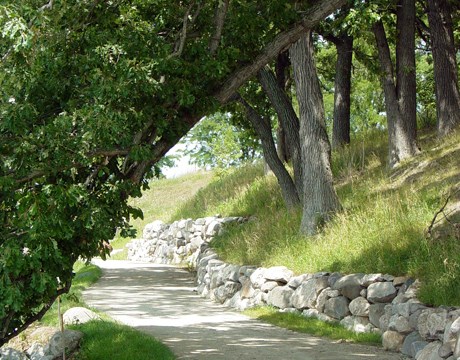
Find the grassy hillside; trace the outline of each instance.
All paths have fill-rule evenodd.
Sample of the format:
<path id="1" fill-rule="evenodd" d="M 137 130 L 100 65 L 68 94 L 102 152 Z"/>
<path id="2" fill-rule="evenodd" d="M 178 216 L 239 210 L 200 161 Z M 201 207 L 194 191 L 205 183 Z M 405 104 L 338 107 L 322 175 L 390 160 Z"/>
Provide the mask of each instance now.
<path id="1" fill-rule="evenodd" d="M 176 205 L 170 205 L 161 218 L 170 221 L 182 218 L 195 218 L 219 213 L 223 215 L 255 215 L 254 220 L 242 226 L 234 227 L 212 243 L 226 262 L 267 266 L 286 265 L 297 273 L 323 271 L 386 273 L 397 275 L 409 275 L 421 279 L 424 285 L 419 296 L 425 303 L 436 304 L 460 305 L 460 241 L 458 231 L 458 214 L 460 195 L 456 190 L 460 188 L 460 133 L 440 141 L 430 133 L 422 134 L 420 141 L 422 153 L 391 171 L 386 167 L 387 147 L 385 133 L 376 133 L 361 139 L 354 139 L 352 146 L 333 155 L 333 167 L 337 190 L 343 206 L 343 211 L 315 237 L 307 238 L 298 234 L 301 213 L 287 213 L 282 202 L 276 180 L 273 176 L 263 176 L 261 167 L 253 166 L 236 169 L 224 175 L 214 177 L 211 182 L 187 200 L 174 195 L 189 181 L 198 181 L 195 176 L 181 178 L 170 194 L 161 180 L 152 185 L 152 190 L 158 195 L 145 194 L 151 204 L 162 204 L 157 196 L 170 199 L 176 198 Z M 443 206 L 450 195 L 445 212 L 452 223 L 442 220 L 428 236 L 427 231 L 435 213 Z M 152 213 L 156 216 L 146 216 L 146 222 L 159 218 L 158 213 L 139 203 L 146 214 Z M 440 214 L 439 219 L 444 219 L 444 215 Z"/>

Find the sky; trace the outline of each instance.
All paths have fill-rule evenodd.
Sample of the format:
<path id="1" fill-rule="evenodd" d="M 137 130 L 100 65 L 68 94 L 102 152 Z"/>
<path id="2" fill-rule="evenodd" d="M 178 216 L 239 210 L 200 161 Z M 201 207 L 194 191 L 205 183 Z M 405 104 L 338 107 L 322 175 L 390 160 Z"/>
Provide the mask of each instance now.
<path id="1" fill-rule="evenodd" d="M 199 170 L 198 166 L 189 164 L 190 156 L 182 156 L 175 161 L 175 166 L 171 168 L 163 168 L 162 173 L 168 178 L 176 178 L 188 173 L 195 172 Z M 166 155 L 178 155 L 178 151 L 185 148 L 184 144 L 179 143 L 174 146 Z"/>

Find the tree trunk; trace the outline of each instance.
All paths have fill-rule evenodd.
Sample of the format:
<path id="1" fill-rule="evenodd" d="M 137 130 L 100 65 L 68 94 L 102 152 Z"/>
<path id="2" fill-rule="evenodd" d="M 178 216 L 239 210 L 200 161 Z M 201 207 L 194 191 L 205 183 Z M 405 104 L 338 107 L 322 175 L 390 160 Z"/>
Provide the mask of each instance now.
<path id="1" fill-rule="evenodd" d="M 278 127 L 276 131 L 277 143 L 277 152 L 280 159 L 283 163 L 288 163 L 289 161 L 289 157 L 286 139 L 286 135 L 284 130 L 280 122 L 279 121 Z"/>
<path id="2" fill-rule="evenodd" d="M 438 135 L 443 136 L 449 133 L 460 124 L 460 100 L 456 59 L 456 53 L 454 41 L 452 20 L 451 15 L 451 8 L 448 0 L 428 0 L 428 17 L 431 33 L 431 42 L 434 64 L 434 72 L 436 96 L 437 124 Z"/>
<path id="3" fill-rule="evenodd" d="M 333 214 L 340 209 L 340 204 L 334 188 L 330 160 L 331 149 L 326 129 L 324 109 L 321 89 L 317 75 L 310 30 L 290 47 L 291 62 L 293 67 L 300 117 L 300 133 L 302 164 L 303 188 L 303 195 L 302 199 L 303 211 L 300 231 L 311 236 L 316 233 L 323 222 L 328 221 Z"/>
<path id="4" fill-rule="evenodd" d="M 301 158 L 301 154 L 299 134 L 299 121 L 292 105 L 291 101 L 286 94 L 283 89 L 280 88 L 274 75 L 269 69 L 264 68 L 259 71 L 259 80 L 272 105 L 277 113 L 279 121 L 284 131 L 289 143 L 289 147 L 292 154 L 292 158 L 294 173 L 294 180 L 299 196 L 302 196 L 302 181 Z"/>
<path id="5" fill-rule="evenodd" d="M 286 91 L 287 82 L 286 71 L 290 65 L 289 59 L 289 55 L 288 50 L 278 54 L 275 65 L 276 81 L 279 87 L 284 91 Z M 277 136 L 278 142 L 278 155 L 282 161 L 288 163 L 292 158 L 292 152 L 289 146 L 289 142 L 287 138 L 287 133 L 284 127 L 284 125 L 279 119 L 278 124 Z"/>
<path id="6" fill-rule="evenodd" d="M 398 67 L 397 71 L 398 79 L 398 86 L 395 85 L 394 72 L 388 44 L 383 24 L 380 20 L 373 25 L 374 35 L 376 39 L 382 76 L 382 81 L 385 98 L 385 102 L 387 117 L 389 140 L 389 163 L 390 167 L 396 166 L 400 161 L 413 156 L 418 152 L 416 141 L 416 126 L 415 111 L 415 58 L 412 57 L 416 47 L 409 47 L 414 43 L 409 39 L 415 36 L 415 17 L 411 17 L 408 13 L 415 10 L 414 0 L 406 0 L 402 6 L 405 10 L 398 10 L 398 14 L 397 27 L 399 31 L 397 48 L 398 54 Z M 414 6 L 413 9 L 407 9 L 410 2 Z"/>
<path id="7" fill-rule="evenodd" d="M 282 195 L 288 210 L 292 210 L 300 204 L 299 196 L 293 181 L 277 154 L 276 147 L 272 135 L 271 126 L 268 120 L 260 116 L 251 105 L 246 102 L 243 98 L 239 97 L 239 101 L 244 107 L 248 118 L 261 140 L 263 154 L 266 162 L 275 175 L 280 186 Z"/>
<path id="8" fill-rule="evenodd" d="M 333 131 L 332 138 L 332 144 L 334 148 L 338 148 L 342 146 L 350 143 L 350 109 L 351 103 L 350 99 L 351 95 L 351 76 L 353 49 L 353 38 L 347 35 L 345 35 L 338 38 L 334 41 L 337 51 L 337 57 L 335 81 L 334 106 Z"/>
<path id="9" fill-rule="evenodd" d="M 401 123 L 397 125 L 397 141 L 400 147 L 404 149 L 403 151 L 409 158 L 419 152 L 416 140 L 417 136 L 416 97 L 416 70 L 415 47 L 415 0 L 399 0 L 397 8 L 397 32 L 396 55 L 396 68 L 397 84 L 396 91 L 398 98 L 398 106 L 401 118 Z"/>

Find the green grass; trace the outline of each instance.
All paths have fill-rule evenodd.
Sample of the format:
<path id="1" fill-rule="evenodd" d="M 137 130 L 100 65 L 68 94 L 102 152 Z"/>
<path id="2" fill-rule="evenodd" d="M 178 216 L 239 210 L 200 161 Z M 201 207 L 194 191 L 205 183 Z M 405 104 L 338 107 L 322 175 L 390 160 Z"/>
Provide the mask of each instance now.
<path id="1" fill-rule="evenodd" d="M 277 309 L 266 306 L 264 307 L 259 307 L 246 310 L 244 313 L 252 318 L 297 332 L 305 333 L 317 336 L 324 337 L 335 340 L 341 340 L 360 343 L 380 345 L 381 343 L 381 336 L 377 333 L 356 333 L 345 328 L 338 324 L 328 323 L 315 319 L 306 317 L 296 313 L 281 313 Z"/>
<path id="2" fill-rule="evenodd" d="M 86 307 L 82 299 L 82 291 L 97 281 L 103 273 L 100 268 L 92 264 L 88 265 L 81 261 L 77 261 L 74 266 L 75 277 L 74 277 L 70 291 L 68 293 L 61 296 L 61 312 L 63 313 L 73 307 Z M 50 326 L 59 326 L 58 308 L 57 301 L 56 301 L 40 321 L 43 324 Z"/>
<path id="3" fill-rule="evenodd" d="M 126 360 L 130 359 L 143 360 L 159 359 L 164 360 L 171 360 L 176 358 L 167 347 L 150 336 L 133 329 L 127 326 L 115 323 L 111 321 L 92 321 L 85 324 L 72 327 L 84 333 L 84 341 L 78 354 L 75 360 Z"/>
<path id="4" fill-rule="evenodd" d="M 322 271 L 385 273 L 396 275 L 407 275 L 420 279 L 423 285 L 418 297 L 425 303 L 435 305 L 460 305 L 460 243 L 458 229 L 445 222 L 428 238 L 426 231 L 435 214 L 444 203 L 449 193 L 460 188 L 460 132 L 439 141 L 431 131 L 423 131 L 420 136 L 421 154 L 401 164 L 395 169 L 389 170 L 387 166 L 387 135 L 383 132 L 369 133 L 353 140 L 351 145 L 333 154 L 333 171 L 337 190 L 343 209 L 316 237 L 299 236 L 300 211 L 289 213 L 285 210 L 276 179 L 272 175 L 263 176 L 262 165 L 253 165 L 234 169 L 207 179 L 208 183 L 187 200 L 174 196 L 189 182 L 188 177 L 177 179 L 174 188 L 167 188 L 162 180 L 152 185 L 152 191 L 156 191 L 157 195 L 145 194 L 150 199 L 140 206 L 148 213 L 148 206 L 162 201 L 155 198 L 161 194 L 161 199 L 169 199 L 167 217 L 152 216 L 148 221 L 161 217 L 169 222 L 183 218 L 195 218 L 218 214 L 225 216 L 254 216 L 253 220 L 242 226 L 234 226 L 213 241 L 212 245 L 224 260 L 231 263 L 264 266 L 285 265 L 298 274 Z M 460 223 L 460 192 L 450 199 L 449 206 L 457 204 L 457 213 L 449 213 L 449 220 L 454 223 Z"/>
<path id="5" fill-rule="evenodd" d="M 69 326 L 69 328 L 82 331 L 84 335 L 79 352 L 76 355 L 75 360 L 123 360 L 132 359 L 135 353 L 135 360 L 165 359 L 163 360 L 175 359 L 173 353 L 164 345 L 157 340 L 150 336 L 133 329 L 128 326 L 117 323 L 105 314 L 99 314 L 103 320 L 95 321 L 80 325 Z M 79 306 L 83 307 L 87 307 L 82 298 L 82 291 L 97 281 L 100 277 L 102 273 L 100 268 L 94 265 L 87 265 L 83 262 L 77 261 L 74 266 L 75 275 L 70 292 L 61 296 L 61 312 L 63 313 L 70 308 Z M 41 325 L 59 327 L 58 307 L 56 302 L 40 321 Z"/>
<path id="6" fill-rule="evenodd" d="M 208 185 L 214 176 L 212 172 L 202 172 L 192 173 L 178 178 L 170 179 L 155 179 L 150 182 L 150 189 L 144 192 L 142 197 L 130 199 L 130 204 L 143 210 L 144 215 L 144 219 L 133 219 L 130 223 L 137 232 L 137 236 L 141 238 L 143 229 L 147 224 L 155 220 L 161 220 L 165 222 L 170 222 L 180 203 L 182 203 L 193 198 L 200 189 Z M 126 245 L 131 239 L 118 236 L 110 243 L 116 249 L 122 249 L 123 252 L 115 254 L 111 259 L 118 260 L 126 259 L 127 252 Z"/>

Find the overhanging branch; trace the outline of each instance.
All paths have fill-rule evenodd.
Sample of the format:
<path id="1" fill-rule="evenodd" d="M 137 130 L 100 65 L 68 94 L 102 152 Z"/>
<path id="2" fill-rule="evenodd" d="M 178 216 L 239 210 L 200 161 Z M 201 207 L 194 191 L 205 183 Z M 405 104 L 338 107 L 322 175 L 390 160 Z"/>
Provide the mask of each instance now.
<path id="1" fill-rule="evenodd" d="M 347 3 L 347 0 L 322 0 L 314 2 L 304 14 L 302 20 L 289 29 L 277 35 L 274 40 L 267 45 L 252 63 L 238 70 L 229 77 L 224 84 L 214 96 L 221 104 L 225 104 L 229 102 L 233 95 L 238 89 L 242 85 L 253 76 L 264 66 L 281 52 L 287 48 L 293 43 L 296 42 L 305 31 L 305 29 L 310 29 L 314 27 L 323 19 L 333 12 Z"/>

